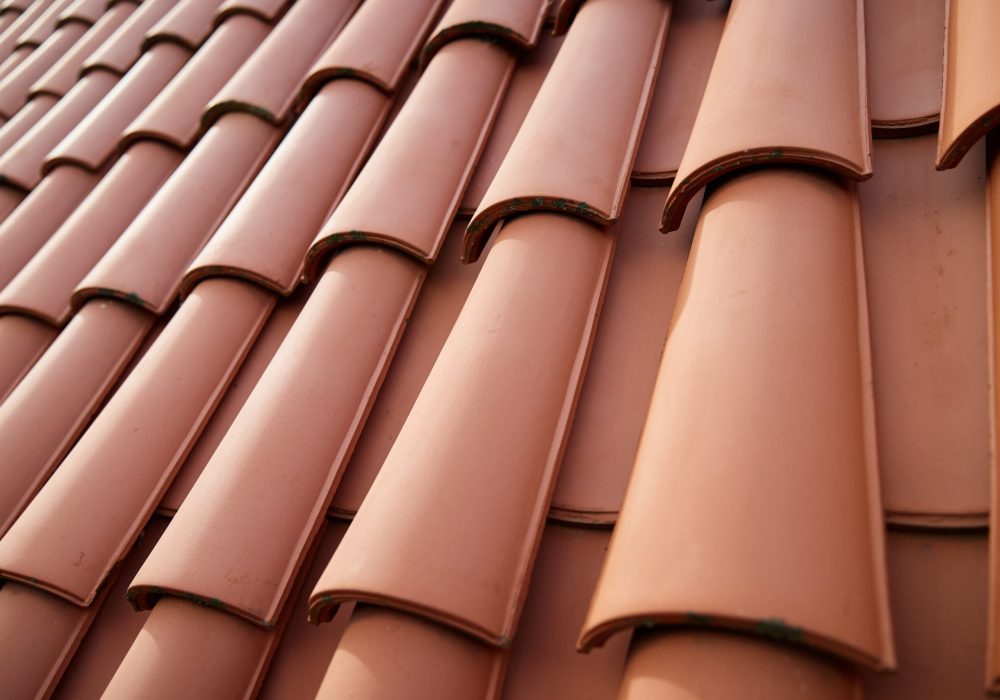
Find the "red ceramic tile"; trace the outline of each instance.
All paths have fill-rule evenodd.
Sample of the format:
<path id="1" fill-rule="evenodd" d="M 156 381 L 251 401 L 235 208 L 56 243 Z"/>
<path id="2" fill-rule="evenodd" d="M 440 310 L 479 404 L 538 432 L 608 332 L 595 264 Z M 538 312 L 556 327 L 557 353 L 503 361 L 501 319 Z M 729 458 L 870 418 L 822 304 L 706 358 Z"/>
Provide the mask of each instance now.
<path id="1" fill-rule="evenodd" d="M 275 123 L 282 123 L 288 118 L 312 63 L 320 53 L 337 35 L 356 7 L 359 0 L 298 0 L 250 58 L 229 82 L 216 95 L 204 116 L 206 124 L 212 123 L 223 114 L 233 111 L 244 111 Z"/>
<path id="2" fill-rule="evenodd" d="M 177 4 L 179 0 L 143 0 L 139 6 L 119 28 L 87 59 L 82 69 L 84 73 L 105 71 L 123 76 L 141 55 L 141 48 L 145 34 L 169 11 Z"/>
<path id="3" fill-rule="evenodd" d="M 52 3 L 52 0 L 37 0 L 26 7 L 0 36 L 0 59 L 5 59 L 10 56 L 16 45 L 20 36 L 39 18 Z"/>
<path id="4" fill-rule="evenodd" d="M 467 40 L 450 43 L 437 53 L 364 168 L 324 226 L 309 251 L 306 274 L 313 276 L 330 250 L 347 243 L 375 242 L 399 248 L 429 263 L 435 259 L 457 209 L 494 118 L 514 66 L 514 56 L 494 43 Z M 393 206 L 383 206 L 390 199 Z"/>
<path id="5" fill-rule="evenodd" d="M 244 277 L 288 295 L 299 282 L 309 246 L 370 152 L 390 105 L 390 98 L 363 81 L 337 80 L 326 85 L 310 103 L 236 206 L 189 268 L 184 280 L 184 288 L 188 289 L 204 277 L 222 274 Z M 335 123 L 339 127 L 331 132 L 329 125 Z"/>
<path id="6" fill-rule="evenodd" d="M 990 349 L 992 354 L 990 399 L 991 403 L 991 489 L 990 528 L 991 532 L 990 549 L 987 675 L 987 683 L 992 690 L 1000 690 L 1000 602 L 1000 541 L 998 534 L 997 518 L 1000 514 L 1000 509 L 997 505 L 1000 495 L 997 477 L 999 468 L 997 448 L 997 421 L 1000 414 L 1000 393 L 996 386 L 996 377 L 1000 376 L 1000 355 L 997 351 L 997 330 L 1000 325 L 1000 270 L 1000 219 L 996 214 L 1000 209 L 1000 157 L 997 143 L 992 138 L 988 141 L 987 162 L 988 276 L 991 294 L 989 310 Z"/>
<path id="7" fill-rule="evenodd" d="M 937 122 L 941 106 L 943 61 L 942 48 L 945 37 L 946 0 L 870 0 L 865 3 L 869 86 L 872 128 L 875 135 L 892 136 L 932 130 Z"/>
<path id="8" fill-rule="evenodd" d="M 518 632 L 514 639 L 503 690 L 504 697 L 513 700 L 525 698 L 576 698 L 580 700 L 615 699 L 622 675 L 629 639 L 624 635 L 601 650 L 584 655 L 574 649 L 575 638 L 586 614 L 591 592 L 599 574 L 606 550 L 610 533 L 604 530 L 550 525 L 545 529 Z"/>
<path id="9" fill-rule="evenodd" d="M 25 105 L 9 120 L 0 127 L 0 153 L 5 152 L 11 145 L 15 143 L 44 116 L 48 113 L 57 102 L 57 98 L 49 95 L 36 96 Z"/>
<path id="10" fill-rule="evenodd" d="M 5 466 L 0 478 L 0 532 L 5 532 L 46 481 L 100 408 L 103 400 L 150 327 L 153 319 L 146 312 L 119 303 L 100 301 L 84 307 L 0 406 L 0 458 Z"/>
<path id="11" fill-rule="evenodd" d="M 143 55 L 107 95 L 45 158 L 43 173 L 61 165 L 70 164 L 97 171 L 107 164 L 114 154 L 116 145 L 129 124 L 174 77 L 190 56 L 188 49 L 172 44 L 162 44 L 153 47 Z"/>
<path id="12" fill-rule="evenodd" d="M 69 22 L 76 22 L 91 25 L 98 21 L 104 12 L 109 6 L 114 4 L 115 0 L 73 0 L 59 16 L 56 24 L 59 26 Z"/>
<path id="13" fill-rule="evenodd" d="M 802 700 L 862 700 L 861 687 L 857 674 L 845 664 L 804 649 L 734 634 L 690 630 L 638 633 L 631 650 L 618 700 L 769 700 L 783 698 Z M 864 699 L 877 700 L 866 693 Z"/>
<path id="14" fill-rule="evenodd" d="M 376 480 L 313 594 L 311 615 L 324 620 L 342 601 L 361 600 L 415 612 L 504 648 L 510 644 L 548 507 L 548 502 L 587 358 L 614 246 L 614 235 L 575 217 L 544 213 L 510 220 L 491 251 L 459 317 Z"/>
<path id="15" fill-rule="evenodd" d="M 70 23 L 59 28 L 48 39 L 13 70 L 7 73 L 0 81 L 0 115 L 8 118 L 14 115 L 25 103 L 29 89 L 35 81 L 48 71 L 86 32 L 87 27 L 77 23 Z"/>
<path id="16" fill-rule="evenodd" d="M 982 145 L 975 148 L 953 172 L 934 173 L 935 138 L 927 137 L 876 141 L 875 156 L 879 164 L 875 177 L 860 188 L 863 240 L 871 322 L 880 467 L 884 507 L 890 522 L 940 527 L 985 525 L 989 511 L 990 435 L 989 367 L 987 330 L 986 225 L 983 177 L 985 167 Z"/>
<path id="17" fill-rule="evenodd" d="M 212 127 L 108 252 L 78 286 L 72 297 L 74 309 L 93 296 L 114 296 L 142 306 L 158 314 L 163 312 L 176 296 L 184 269 L 223 219 L 265 159 L 278 138 L 279 132 L 269 124 L 247 114 L 233 114 L 227 116 Z"/>
<path id="18" fill-rule="evenodd" d="M 632 178 L 635 183 L 658 185 L 667 184 L 676 173 L 692 130 L 724 27 L 728 6 L 724 3 L 701 0 L 680 0 L 674 4 L 661 68 L 653 95 L 648 118 L 633 168 Z"/>
<path id="19" fill-rule="evenodd" d="M 180 149 L 189 149 L 201 134 L 201 117 L 209 102 L 258 46 L 269 30 L 270 26 L 249 15 L 237 15 L 219 27 L 177 75 L 127 127 L 122 140 L 122 147 L 139 140 L 152 139 L 163 141 Z"/>
<path id="20" fill-rule="evenodd" d="M 658 66 L 671 7 L 659 0 L 590 0 L 580 12 L 509 151 L 471 221 L 463 259 L 477 259 L 485 240 L 499 220 L 517 212 L 545 209 L 571 213 L 606 225 L 619 217 Z M 595 101 L 593 91 L 600 84 L 601 100 Z"/>
<path id="21" fill-rule="evenodd" d="M 688 625 L 693 619 L 808 644 L 868 665 L 890 669 L 894 662 L 885 579 L 882 511 L 879 495 L 867 310 L 861 256 L 856 192 L 850 181 L 817 171 L 768 168 L 733 177 L 706 197 L 627 494 L 617 521 L 610 551 L 580 640 L 582 649 L 597 645 L 617 631 L 648 622 Z"/>
<path id="22" fill-rule="evenodd" d="M 119 2 L 112 7 L 67 51 L 34 83 L 30 87 L 28 91 L 29 97 L 44 94 L 62 98 L 76 83 L 84 63 L 98 47 L 104 44 L 112 34 L 118 30 L 137 8 L 133 2 Z"/>
<path id="23" fill-rule="evenodd" d="M 551 13 L 553 21 L 553 34 L 560 35 L 565 34 L 584 0 L 553 0 Z"/>
<path id="24" fill-rule="evenodd" d="M 678 228 L 686 203 L 694 192 L 727 171 L 759 164 L 806 163 L 861 180 L 871 175 L 871 142 L 867 100 L 863 4 L 857 0 L 822 0 L 806 3 L 777 0 L 734 0 L 692 132 L 666 204 L 662 225 L 664 232 Z"/>
<path id="25" fill-rule="evenodd" d="M 338 38 L 318 59 L 309 71 L 305 89 L 311 92 L 330 79 L 340 76 L 362 78 L 389 93 L 398 88 L 407 68 L 430 29 L 443 4 L 443 0 L 411 0 L 402 5 L 388 0 L 372 0 L 363 4 Z"/>
<path id="26" fill-rule="evenodd" d="M 29 58 L 35 47 L 27 46 L 16 48 L 0 65 L 0 79 L 15 71 L 19 66 Z"/>
<path id="27" fill-rule="evenodd" d="M 424 268 L 410 258 L 375 247 L 350 248 L 334 258 L 275 356 L 176 515 L 171 526 L 134 581 L 131 590 L 137 607 L 148 608 L 164 593 L 181 595 L 212 603 L 261 625 L 273 625 L 289 594 L 289 586 L 323 518 L 339 476 L 372 403 L 423 278 Z"/>
<path id="28" fill-rule="evenodd" d="M 217 14 L 218 22 L 224 21 L 227 17 L 238 14 L 249 14 L 271 23 L 277 20 L 284 12 L 292 0 L 224 0 L 218 10 Z"/>
<path id="29" fill-rule="evenodd" d="M 687 260 L 700 206 L 693 206 L 676 238 L 656 235 L 665 189 L 633 189 L 623 212 L 618 246 L 601 315 L 601 326 L 594 345 L 552 501 L 550 517 L 574 522 L 612 524 L 618 513 L 632 469 L 684 268 Z"/>
<path id="30" fill-rule="evenodd" d="M 59 22 L 59 18 L 66 9 L 72 4 L 74 0 L 52 0 L 37 17 L 17 38 L 17 46 L 23 46 L 40 47 L 56 30 Z"/>
<path id="31" fill-rule="evenodd" d="M 990 67 L 1000 62 L 1000 45 L 995 40 L 995 28 L 1000 25 L 1000 4 L 970 0 L 949 0 L 947 14 L 944 75 L 937 158 L 937 166 L 941 169 L 954 167 L 974 143 L 995 127 L 1000 116 L 1000 85 L 989 77 Z"/>
<path id="32" fill-rule="evenodd" d="M 488 37 L 520 49 L 530 50 L 536 45 L 544 22 L 549 0 L 514 0 L 504 3 L 495 3 L 488 0 L 455 0 L 451 4 L 432 34 L 423 50 L 422 59 L 425 63 L 446 43 L 465 37 Z"/>
<path id="33" fill-rule="evenodd" d="M 223 0 L 179 0 L 172 10 L 150 29 L 144 42 L 145 48 L 161 41 L 174 42 L 195 52 L 212 32 L 214 17 Z"/>
<path id="34" fill-rule="evenodd" d="M 507 653 L 409 614 L 375 608 L 357 608 L 316 695 L 317 700 L 338 700 L 342 698 L 364 698 L 368 700 L 392 700 L 403 697 L 413 700 L 461 700 L 498 697 Z"/>
<path id="35" fill-rule="evenodd" d="M 52 236 L 0 293 L 0 313 L 12 311 L 31 314 L 56 326 L 65 325 L 71 313 L 70 299 L 74 289 L 126 229 L 182 159 L 181 154 L 160 144 L 140 143 L 132 147 L 109 171 Z"/>
<path id="36" fill-rule="evenodd" d="M 90 603 L 110 570 L 124 556 L 156 506 L 269 314 L 274 301 L 271 294 L 245 283 L 228 280 L 210 280 L 198 286 L 31 503 L 0 541 L 0 569 L 4 576 L 25 580 L 83 606 Z"/>
<path id="37" fill-rule="evenodd" d="M 57 330 L 35 319 L 17 315 L 0 316 L 0 401 L 4 400 L 56 336 Z"/>
<path id="38" fill-rule="evenodd" d="M 99 179 L 97 175 L 74 168 L 61 168 L 52 173 L 14 209 L 0 225 L 0 285 L 6 285 L 36 253 L 89 193 Z"/>

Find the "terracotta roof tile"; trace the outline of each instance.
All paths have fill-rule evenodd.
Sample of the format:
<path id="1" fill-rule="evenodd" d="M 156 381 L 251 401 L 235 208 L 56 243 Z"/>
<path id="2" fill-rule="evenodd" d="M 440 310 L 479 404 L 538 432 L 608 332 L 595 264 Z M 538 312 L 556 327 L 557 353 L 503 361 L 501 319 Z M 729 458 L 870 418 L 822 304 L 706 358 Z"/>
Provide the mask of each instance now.
<path id="1" fill-rule="evenodd" d="M 216 13 L 223 0 L 180 0 L 177 4 L 159 21 L 149 30 L 144 42 L 144 50 L 148 50 L 150 46 L 161 41 L 174 42 L 194 52 L 211 34 Z"/>
<path id="2" fill-rule="evenodd" d="M 859 179 L 871 176 L 871 143 L 867 99 L 863 4 L 857 1 L 823 0 L 806 4 L 779 0 L 734 0 L 692 132 L 664 210 L 663 231 L 676 229 L 690 195 L 725 172 L 757 164 L 806 163 Z"/>
<path id="3" fill-rule="evenodd" d="M 39 47 L 55 32 L 58 26 L 60 16 L 72 4 L 74 0 L 53 0 L 22 33 L 18 36 L 16 44 L 19 48 L 23 46 Z"/>
<path id="4" fill-rule="evenodd" d="M 580 7 L 585 0 L 553 0 L 552 5 L 553 25 L 553 33 L 557 35 L 564 34 L 568 29 Z"/>
<path id="5" fill-rule="evenodd" d="M 432 34 L 423 50 L 422 61 L 426 63 L 440 48 L 449 42 L 465 37 L 490 37 L 521 49 L 533 49 L 538 40 L 549 4 L 548 0 L 513 0 L 503 3 L 495 3 L 488 0 L 455 0 L 451 4 Z"/>
<path id="6" fill-rule="evenodd" d="M 1000 357 L 996 349 L 997 328 L 1000 321 L 1000 287 L 996 282 L 1000 277 L 1000 257 L 997 252 L 1000 235 L 1000 218 L 996 214 L 1000 209 L 1000 156 L 994 136 L 988 141 L 987 160 L 987 207 L 989 256 L 988 278 L 991 290 L 988 321 L 992 354 L 990 391 L 991 407 L 991 462 L 990 525 L 991 531 L 989 573 L 989 614 L 987 632 L 988 647 L 987 656 L 987 685 L 994 692 L 1000 689 L 1000 592 L 998 573 L 1000 568 L 1000 540 L 996 536 L 996 518 L 1000 513 L 997 503 L 1000 496 L 1000 488 L 997 483 L 997 476 L 1000 465 L 997 450 L 997 421 L 1000 393 L 996 386 Z"/>
<path id="7" fill-rule="evenodd" d="M 67 23 L 78 22 L 88 25 L 95 23 L 110 6 L 114 4 L 115 0 L 73 0 L 58 17 L 57 24 L 60 26 Z"/>
<path id="8" fill-rule="evenodd" d="M 94 71 L 105 71 L 120 75 L 124 75 L 140 56 L 144 38 L 147 32 L 177 4 L 179 0 L 143 0 L 139 6 L 128 18 L 85 62 L 82 69 L 84 74 Z"/>
<path id="9" fill-rule="evenodd" d="M 0 126 L 0 152 L 5 152 L 11 145 L 15 143 L 47 114 L 57 102 L 59 96 L 41 95 L 35 97 L 19 109 L 16 114 Z M 8 185 L 3 189 L 14 189 Z"/>
<path id="10" fill-rule="evenodd" d="M 52 0 L 37 0 L 26 7 L 6 29 L 0 35 L 0 60 L 5 59 L 10 56 L 16 45 L 20 36 L 41 16 L 52 3 Z"/>
<path id="11" fill-rule="evenodd" d="M 71 23 L 56 30 L 48 39 L 13 70 L 7 73 L 0 82 L 0 114 L 8 118 L 14 115 L 26 101 L 28 90 L 33 83 L 47 72 L 87 31 L 87 27 L 77 23 Z"/>
<path id="12" fill-rule="evenodd" d="M 21 316 L 2 316 L 0 320 L 0 371 L 0 401 L 4 400 L 42 353 L 56 335 L 57 331 L 51 327 L 35 319 Z"/>
<path id="13" fill-rule="evenodd" d="M 292 0 L 224 0 L 217 12 L 218 21 L 224 21 L 227 17 L 237 14 L 250 14 L 268 22 L 274 22 L 282 15 Z"/>
<path id="14" fill-rule="evenodd" d="M 519 212 L 544 209 L 571 213 L 599 223 L 611 223 L 619 218 L 662 51 L 670 7 L 658 0 L 591 0 L 581 10 L 507 155 L 471 221 L 463 259 L 477 259 L 485 239 L 499 220 Z M 586 148 L 565 148 L 569 139 L 587 144 Z M 591 90 L 601 84 L 601 101 L 594 102 Z M 624 47 L 615 37 L 627 35 L 632 38 Z"/>

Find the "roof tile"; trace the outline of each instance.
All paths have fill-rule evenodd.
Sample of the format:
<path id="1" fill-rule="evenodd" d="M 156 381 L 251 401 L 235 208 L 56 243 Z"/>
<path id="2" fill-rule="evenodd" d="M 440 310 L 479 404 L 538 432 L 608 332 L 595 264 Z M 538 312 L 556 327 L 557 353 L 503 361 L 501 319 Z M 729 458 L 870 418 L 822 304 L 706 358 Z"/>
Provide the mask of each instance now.
<path id="1" fill-rule="evenodd" d="M 16 47 L 24 46 L 39 47 L 56 31 L 60 16 L 75 0 L 53 0 L 21 34 L 17 38 Z"/>
<path id="2" fill-rule="evenodd" d="M 805 163 L 859 179 L 871 176 L 871 143 L 867 97 L 863 7 L 861 0 L 821 0 L 805 3 L 776 0 L 734 0 L 692 132 L 665 207 L 662 225 L 664 232 L 678 228 L 685 207 L 692 194 L 725 172 L 758 164 Z"/>
<path id="3" fill-rule="evenodd" d="M 110 6 L 114 4 L 116 0 L 73 0 L 59 16 L 57 21 L 59 26 L 69 22 L 79 22 L 88 25 L 95 23 Z"/>
<path id="4" fill-rule="evenodd" d="M 223 0 L 179 0 L 179 2 L 150 29 L 143 43 L 144 50 L 159 42 L 164 41 L 177 43 L 192 52 L 196 51 L 212 32 L 215 15 Z"/>
<path id="5" fill-rule="evenodd" d="M 56 335 L 57 331 L 50 326 L 32 318 L 14 315 L 0 317 L 0 401 L 5 400 L 11 390 L 15 387 Z"/>
<path id="6" fill-rule="evenodd" d="M 249 14 L 270 23 L 275 22 L 284 12 L 292 0 L 224 0 L 217 12 L 217 24 L 223 22 L 226 18 L 238 14 Z"/>
<path id="7" fill-rule="evenodd" d="M 123 76 L 140 57 L 144 38 L 147 32 L 169 11 L 177 4 L 178 0 L 143 0 L 139 6 L 128 18 L 85 62 L 82 69 L 84 74 L 94 71 L 105 71 Z"/>
<path id="8" fill-rule="evenodd" d="M 549 4 L 548 0 L 512 0 L 502 3 L 496 3 L 489 0 L 453 0 L 422 51 L 422 60 L 425 64 L 443 45 L 461 38 L 491 38 L 521 49 L 533 49 L 537 43 Z"/>
<path id="9" fill-rule="evenodd" d="M 10 118 L 25 104 L 28 91 L 32 84 L 54 65 L 87 31 L 87 27 L 74 23 L 59 28 L 39 47 L 14 69 L 6 74 L 0 82 L 0 115 Z"/>
<path id="10" fill-rule="evenodd" d="M 58 96 L 54 97 L 50 95 L 41 95 L 33 98 L 26 105 L 22 106 L 14 116 L 0 126 L 0 153 L 6 152 L 9 147 L 15 143 L 47 114 L 57 102 Z M 15 189 L 9 186 L 3 189 Z"/>
<path id="11" fill-rule="evenodd" d="M 1000 414 L 1000 391 L 996 386 L 1000 357 L 995 346 L 1000 318 L 1000 271 L 1000 217 L 995 213 L 1000 212 L 1000 150 L 995 140 L 988 140 L 987 161 L 987 205 L 989 260 L 988 276 L 991 292 L 988 321 L 990 336 L 990 349 L 992 353 L 990 392 L 991 408 L 991 436 L 990 511 L 991 521 L 989 599 L 987 670 L 987 685 L 993 692 L 1000 691 L 1000 584 L 1000 540 L 997 536 L 996 516 L 1000 515 L 998 477 L 1000 455 L 997 451 L 997 418 Z"/>
<path id="12" fill-rule="evenodd" d="M 10 23 L 0 36 L 0 61 L 10 56 L 18 42 L 18 38 L 51 6 L 53 0 L 37 0 L 32 3 Z"/>

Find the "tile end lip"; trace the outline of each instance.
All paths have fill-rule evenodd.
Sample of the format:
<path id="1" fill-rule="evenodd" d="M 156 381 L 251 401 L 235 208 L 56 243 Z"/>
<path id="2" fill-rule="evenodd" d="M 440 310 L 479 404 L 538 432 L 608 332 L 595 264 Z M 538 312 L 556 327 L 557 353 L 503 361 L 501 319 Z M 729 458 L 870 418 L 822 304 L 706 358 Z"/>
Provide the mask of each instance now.
<path id="1" fill-rule="evenodd" d="M 87 608 L 94 602 L 101 587 L 99 586 L 92 588 L 87 595 L 80 595 L 78 591 L 72 591 L 51 581 L 38 578 L 0 566 L 0 583 L 7 582 L 15 582 L 50 594 L 64 601 L 82 608 Z"/>
<path id="2" fill-rule="evenodd" d="M 550 523 L 565 524 L 593 528 L 606 529 L 614 526 L 620 510 L 607 510 L 552 503 L 550 507 L 547 519 Z"/>
<path id="3" fill-rule="evenodd" d="M 36 320 L 51 326 L 56 329 L 62 328 L 65 324 L 71 311 L 67 308 L 57 315 L 50 311 L 46 311 L 25 301 L 20 302 L 13 300 L 6 300 L 0 297 L 0 316 L 15 315 L 26 317 Z"/>
<path id="4" fill-rule="evenodd" d="M 439 237 L 434 250 L 422 250 L 397 237 L 381 232 L 355 229 L 345 230 L 337 228 L 323 231 L 313 242 L 306 255 L 302 276 L 303 281 L 307 283 L 315 281 L 322 273 L 323 269 L 338 251 L 348 246 L 363 245 L 385 248 L 397 252 L 401 252 L 423 264 L 430 265 L 434 263 L 444 237 Z"/>
<path id="5" fill-rule="evenodd" d="M 266 616 L 253 614 L 245 609 L 226 603 L 217 598 L 200 595 L 184 589 L 168 586 L 160 586 L 148 584 L 130 585 L 126 592 L 126 598 L 133 610 L 137 612 L 152 610 L 160 599 L 167 597 L 178 598 L 204 607 L 226 612 L 266 630 L 271 630 L 277 628 L 279 615 L 270 615 Z"/>
<path id="6" fill-rule="evenodd" d="M 533 49 L 537 43 L 537 34 L 533 37 L 529 37 L 505 25 L 499 23 L 479 20 L 468 20 L 439 29 L 425 44 L 419 55 L 419 64 L 421 71 L 425 68 L 436 54 L 447 44 L 461 40 L 478 40 L 496 43 L 514 51 L 524 51 Z"/>
<path id="7" fill-rule="evenodd" d="M 221 100 L 214 100 L 206 109 L 202 115 L 201 120 L 200 132 L 204 133 L 227 114 L 236 113 L 248 114 L 262 120 L 270 125 L 278 127 L 282 126 L 286 116 L 275 114 L 267 108 L 233 98 L 225 98 Z"/>
<path id="8" fill-rule="evenodd" d="M 946 141 L 943 131 L 946 122 L 947 113 L 942 113 L 939 132 L 937 157 L 935 168 L 940 171 L 951 169 L 959 165 L 966 154 L 977 142 L 1000 124 L 1000 103 L 984 112 L 974 119 L 959 133 L 950 140 Z"/>
<path id="9" fill-rule="evenodd" d="M 185 37 L 177 33 L 169 32 L 158 32 L 155 34 L 147 35 L 141 43 L 140 52 L 145 53 L 153 47 L 159 44 L 166 43 L 175 45 L 188 51 L 193 54 L 200 48 L 200 42 L 196 43 Z"/>
<path id="10" fill-rule="evenodd" d="M 116 153 L 121 156 L 133 145 L 144 142 L 150 142 L 166 146 L 184 153 L 203 135 L 204 130 L 199 123 L 188 137 L 184 138 L 158 130 L 141 128 L 127 130 L 120 138 L 116 147 Z"/>
<path id="11" fill-rule="evenodd" d="M 105 287 L 84 286 L 76 289 L 71 296 L 70 305 L 73 312 L 79 311 L 85 304 L 99 298 L 110 299 L 137 307 L 158 316 L 164 312 L 169 304 L 155 305 L 144 299 L 137 292 L 126 292 L 116 289 Z"/>
<path id="12" fill-rule="evenodd" d="M 388 95 L 392 95 L 397 88 L 401 75 L 389 81 L 382 79 L 373 72 L 347 66 L 337 66 L 323 68 L 311 71 L 303 83 L 300 93 L 300 101 L 305 101 L 318 93 L 326 85 L 337 80 L 354 80 L 367 84 Z"/>
<path id="13" fill-rule="evenodd" d="M 231 278 L 257 285 L 282 297 L 288 297 L 294 292 L 301 277 L 301 269 L 293 276 L 290 282 L 276 279 L 257 272 L 245 266 L 218 264 L 205 264 L 193 267 L 187 272 L 181 282 L 179 294 L 181 300 L 185 299 L 202 281 L 211 278 Z"/>
<path id="14" fill-rule="evenodd" d="M 885 515 L 886 526 L 896 530 L 933 531 L 941 533 L 984 532 L 988 530 L 990 517 L 988 511 L 959 513 L 953 512 L 929 512 L 907 511 L 885 508 Z"/>
<path id="15" fill-rule="evenodd" d="M 940 113 L 915 117 L 887 119 L 871 118 L 871 128 L 873 137 L 881 139 L 904 138 L 936 132 L 940 118 Z"/>

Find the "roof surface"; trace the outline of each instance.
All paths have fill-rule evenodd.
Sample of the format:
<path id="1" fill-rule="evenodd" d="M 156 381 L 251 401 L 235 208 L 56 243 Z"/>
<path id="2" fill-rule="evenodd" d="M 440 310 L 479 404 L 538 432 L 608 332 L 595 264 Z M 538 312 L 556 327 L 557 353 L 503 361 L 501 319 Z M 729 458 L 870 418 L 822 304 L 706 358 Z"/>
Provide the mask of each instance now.
<path id="1" fill-rule="evenodd" d="M 1000 272 L 1000 160 L 988 135 L 1000 118 L 1000 4 L 989 0 L 4 0 L 0 6 L 0 694 L 5 698 L 643 699 L 966 700 L 1000 688 L 998 553 L 986 534 L 995 502 L 997 276 Z"/>

